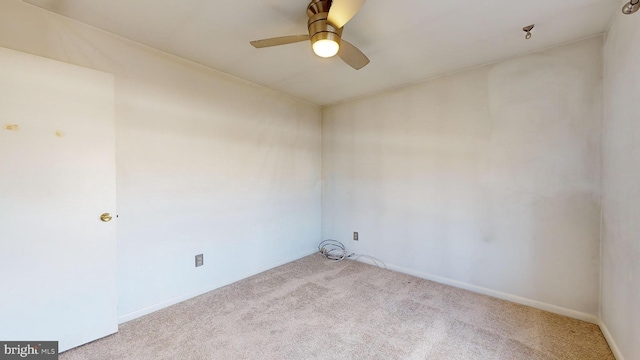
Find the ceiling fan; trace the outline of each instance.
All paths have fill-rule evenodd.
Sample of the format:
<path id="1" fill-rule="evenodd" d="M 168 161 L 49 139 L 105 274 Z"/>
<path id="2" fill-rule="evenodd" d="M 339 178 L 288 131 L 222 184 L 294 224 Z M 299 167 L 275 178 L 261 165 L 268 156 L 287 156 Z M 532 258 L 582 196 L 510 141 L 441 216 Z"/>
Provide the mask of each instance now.
<path id="1" fill-rule="evenodd" d="M 250 44 L 257 48 L 277 46 L 310 40 L 315 54 L 321 57 L 328 58 L 337 55 L 350 66 L 357 70 L 367 65 L 370 61 L 362 52 L 353 45 L 341 38 L 344 25 L 351 20 L 364 4 L 366 0 L 312 0 L 307 8 L 308 22 L 308 35 L 294 35 L 251 41 Z"/>

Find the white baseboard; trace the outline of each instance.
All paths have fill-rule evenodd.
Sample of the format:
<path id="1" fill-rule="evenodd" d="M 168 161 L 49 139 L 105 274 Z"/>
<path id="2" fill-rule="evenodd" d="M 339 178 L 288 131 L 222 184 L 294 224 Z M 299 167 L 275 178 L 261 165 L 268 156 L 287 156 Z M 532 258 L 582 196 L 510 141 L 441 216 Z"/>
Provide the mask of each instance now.
<path id="1" fill-rule="evenodd" d="M 252 276 L 274 268 L 291 262 L 313 254 L 317 252 L 317 248 L 314 249 L 277 262 L 266 266 L 261 267 L 226 280 L 213 284 L 202 289 L 179 296 L 162 302 L 118 317 L 118 323 L 121 324 L 176 304 L 219 288 L 236 282 Z"/>
<path id="2" fill-rule="evenodd" d="M 386 264 L 387 268 L 391 270 L 415 276 L 421 278 L 482 294 L 509 301 L 542 310 L 561 315 L 599 325 L 601 324 L 600 318 L 594 315 L 542 302 L 478 286 L 442 277 L 413 270 L 403 267 L 391 264 Z M 370 263 L 365 257 L 357 260 L 360 262 Z"/>
<path id="3" fill-rule="evenodd" d="M 530 299 L 489 289 L 474 285 L 442 277 L 413 270 L 403 267 L 391 264 L 385 264 L 387 269 L 415 276 L 421 278 L 440 283 L 482 294 L 509 301 L 527 306 L 576 319 L 598 325 L 609 346 L 613 353 L 616 360 L 625 360 L 612 335 L 603 321 L 598 316 Z M 366 263 L 376 265 L 365 257 L 356 260 Z"/>
<path id="4" fill-rule="evenodd" d="M 614 355 L 616 359 L 617 360 L 624 360 L 624 358 L 613 337 L 609 330 L 604 322 L 605 321 L 600 320 L 599 326 L 606 340 Z"/>

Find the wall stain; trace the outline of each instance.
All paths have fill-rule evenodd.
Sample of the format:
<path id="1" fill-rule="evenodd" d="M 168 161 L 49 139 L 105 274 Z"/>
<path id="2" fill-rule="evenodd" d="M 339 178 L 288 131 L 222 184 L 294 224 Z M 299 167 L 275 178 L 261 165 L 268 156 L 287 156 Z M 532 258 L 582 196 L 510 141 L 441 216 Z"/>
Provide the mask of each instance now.
<path id="1" fill-rule="evenodd" d="M 17 131 L 19 130 L 19 126 L 15 124 L 9 124 L 5 126 L 6 130 L 11 131 Z"/>
<path id="2" fill-rule="evenodd" d="M 57 130 L 59 131 L 56 131 L 55 135 L 60 138 L 64 136 L 65 134 L 61 131 Z"/>

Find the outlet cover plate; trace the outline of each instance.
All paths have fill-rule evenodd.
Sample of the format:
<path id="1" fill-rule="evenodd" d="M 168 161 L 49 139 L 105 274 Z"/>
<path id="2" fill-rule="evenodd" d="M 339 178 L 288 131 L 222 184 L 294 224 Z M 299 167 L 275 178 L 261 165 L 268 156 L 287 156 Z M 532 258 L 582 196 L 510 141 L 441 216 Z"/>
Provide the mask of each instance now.
<path id="1" fill-rule="evenodd" d="M 203 258 L 203 254 L 200 254 L 195 256 L 195 267 L 199 267 L 204 265 Z"/>

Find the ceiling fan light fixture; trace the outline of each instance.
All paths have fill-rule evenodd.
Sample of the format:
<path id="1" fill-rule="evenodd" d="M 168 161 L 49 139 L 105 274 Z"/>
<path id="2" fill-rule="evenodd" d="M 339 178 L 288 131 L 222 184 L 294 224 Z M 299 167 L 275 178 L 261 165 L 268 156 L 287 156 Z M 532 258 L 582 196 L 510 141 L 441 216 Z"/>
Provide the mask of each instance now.
<path id="1" fill-rule="evenodd" d="M 325 58 L 329 58 L 334 56 L 338 53 L 340 45 L 334 40 L 330 39 L 322 39 L 314 42 L 312 46 L 314 52 L 317 56 Z"/>
<path id="2" fill-rule="evenodd" d="M 308 35 L 294 35 L 251 41 L 250 44 L 256 48 L 261 48 L 295 43 L 307 40 L 311 43 L 314 54 L 323 58 L 329 58 L 337 56 L 354 69 L 358 70 L 369 64 L 370 60 L 354 45 L 342 39 L 344 25 L 352 19 L 360 9 L 366 0 L 311 0 L 307 8 L 308 22 L 307 20 Z"/>
<path id="3" fill-rule="evenodd" d="M 311 16 L 308 21 L 308 29 L 311 42 L 314 53 L 319 57 L 328 58 L 335 56 L 339 51 L 341 40 L 342 29 L 334 26 L 327 21 L 328 12 L 323 12 Z"/>

